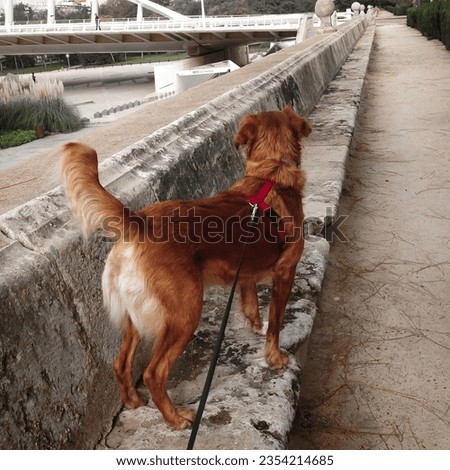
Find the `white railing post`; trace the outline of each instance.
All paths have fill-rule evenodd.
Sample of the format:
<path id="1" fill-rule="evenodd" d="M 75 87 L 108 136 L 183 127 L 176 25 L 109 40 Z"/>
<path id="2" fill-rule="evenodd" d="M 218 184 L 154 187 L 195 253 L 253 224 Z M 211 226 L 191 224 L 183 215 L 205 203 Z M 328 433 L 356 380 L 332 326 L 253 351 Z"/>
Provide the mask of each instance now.
<path id="1" fill-rule="evenodd" d="M 13 4 L 13 0 L 4 0 L 5 18 L 5 26 L 8 32 L 10 30 L 10 26 L 13 24 L 14 20 L 13 14 L 14 10 Z"/>
<path id="2" fill-rule="evenodd" d="M 137 18 L 136 18 L 138 22 L 142 22 L 143 20 L 143 5 L 140 3 L 138 3 L 137 6 Z"/>
<path id="3" fill-rule="evenodd" d="M 98 16 L 99 7 L 98 2 L 98 0 L 92 0 L 91 3 L 91 24 L 95 24 L 96 18 L 96 16 Z"/>
<path id="4" fill-rule="evenodd" d="M 55 0 L 48 0 L 47 9 L 47 24 L 52 24 L 56 23 L 55 12 Z"/>

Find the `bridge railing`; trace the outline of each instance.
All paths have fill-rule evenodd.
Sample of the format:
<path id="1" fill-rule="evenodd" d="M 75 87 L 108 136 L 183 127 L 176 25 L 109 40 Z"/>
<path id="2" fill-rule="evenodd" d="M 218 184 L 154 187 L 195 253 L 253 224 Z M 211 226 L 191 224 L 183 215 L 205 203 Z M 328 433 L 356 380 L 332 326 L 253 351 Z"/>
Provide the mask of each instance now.
<path id="1" fill-rule="evenodd" d="M 298 27 L 305 14 L 292 14 L 290 15 L 235 16 L 225 17 L 190 17 L 186 19 L 169 20 L 165 19 L 157 20 L 153 19 L 140 21 L 132 19 L 109 20 L 101 21 L 101 31 L 151 31 L 200 30 L 213 30 L 245 29 L 249 30 L 261 28 L 278 30 L 283 29 L 290 30 Z M 50 23 L 0 25 L 0 32 L 17 33 L 75 32 L 87 32 L 96 30 L 96 25 L 89 19 L 81 21 L 74 21 Z"/>
<path id="2" fill-rule="evenodd" d="M 340 25 L 352 19 L 353 15 L 351 9 L 346 9 L 346 11 L 344 12 L 335 12 L 332 16 L 336 17 L 335 18 L 335 23 L 336 25 Z M 313 18 L 313 26 L 317 28 L 321 26 L 321 21 L 319 17 L 314 13 Z"/>

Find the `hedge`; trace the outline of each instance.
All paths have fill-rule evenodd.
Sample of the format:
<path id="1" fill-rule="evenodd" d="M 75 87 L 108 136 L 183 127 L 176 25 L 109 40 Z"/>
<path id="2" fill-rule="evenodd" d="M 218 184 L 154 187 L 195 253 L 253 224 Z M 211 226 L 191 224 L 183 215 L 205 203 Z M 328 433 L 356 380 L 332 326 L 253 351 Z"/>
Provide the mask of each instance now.
<path id="1" fill-rule="evenodd" d="M 450 51 L 450 0 L 435 0 L 430 3 L 425 3 L 416 8 L 409 8 L 407 11 L 407 25 L 417 29 L 425 36 L 430 39 L 437 39 L 443 42 L 446 48 Z"/>

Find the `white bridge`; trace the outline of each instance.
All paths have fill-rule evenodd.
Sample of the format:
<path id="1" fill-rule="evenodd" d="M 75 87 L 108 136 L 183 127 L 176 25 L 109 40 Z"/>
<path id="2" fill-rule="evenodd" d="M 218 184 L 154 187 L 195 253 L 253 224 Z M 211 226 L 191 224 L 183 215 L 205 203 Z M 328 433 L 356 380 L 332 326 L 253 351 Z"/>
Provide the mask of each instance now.
<path id="1" fill-rule="evenodd" d="M 279 15 L 219 17 L 186 17 L 147 0 L 129 0 L 138 5 L 137 19 L 101 21 L 98 30 L 94 17 L 98 10 L 97 0 L 92 0 L 91 19 L 65 22 L 54 22 L 55 0 L 48 0 L 48 22 L 17 24 L 12 20 L 13 0 L 0 0 L 5 9 L 5 24 L 0 26 L 0 55 L 120 52 L 186 51 L 192 56 L 264 42 L 273 42 L 298 38 L 304 33 L 307 19 L 312 15 L 299 14 Z M 142 12 L 144 7 L 165 17 L 144 19 Z"/>

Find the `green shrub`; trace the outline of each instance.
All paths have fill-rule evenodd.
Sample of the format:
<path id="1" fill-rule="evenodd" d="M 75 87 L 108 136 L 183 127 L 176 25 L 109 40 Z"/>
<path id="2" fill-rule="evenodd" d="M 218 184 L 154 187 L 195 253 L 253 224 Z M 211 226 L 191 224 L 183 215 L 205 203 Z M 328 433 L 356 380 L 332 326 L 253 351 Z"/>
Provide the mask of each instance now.
<path id="1" fill-rule="evenodd" d="M 448 0 L 446 2 L 442 2 L 443 4 L 440 11 L 441 37 L 440 39 L 448 50 L 450 50 L 450 1 Z"/>
<path id="2" fill-rule="evenodd" d="M 417 15 L 418 9 L 416 8 L 411 8 L 407 13 L 407 25 L 410 27 L 418 29 L 417 28 Z"/>
<path id="3" fill-rule="evenodd" d="M 21 145 L 32 141 L 36 139 L 35 132 L 30 130 L 15 130 L 17 131 L 3 132 L 0 133 L 0 148 L 4 149 Z"/>
<path id="4" fill-rule="evenodd" d="M 407 25 L 417 29 L 425 36 L 431 39 L 440 39 L 449 51 L 450 49 L 450 0 L 435 0 L 430 3 L 425 3 L 416 8 L 411 8 L 407 10 Z"/>
<path id="5" fill-rule="evenodd" d="M 20 77 L 8 75 L 0 80 L 0 129 L 9 131 L 16 130 L 34 130 L 36 126 L 42 125 L 47 132 L 70 132 L 80 129 L 82 126 L 79 114 L 75 108 L 67 104 L 63 98 L 63 86 L 61 82 L 40 77 L 35 83 L 30 77 Z"/>
<path id="6" fill-rule="evenodd" d="M 393 10 L 393 14 L 397 16 L 403 16 L 407 14 L 407 10 L 412 7 L 411 6 L 410 4 L 399 4 L 395 5 Z"/>

